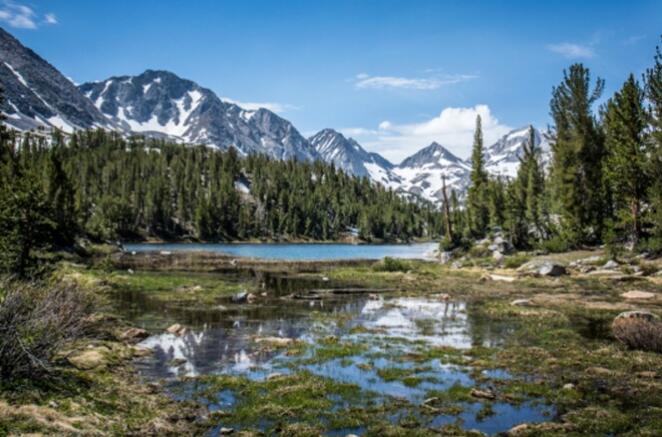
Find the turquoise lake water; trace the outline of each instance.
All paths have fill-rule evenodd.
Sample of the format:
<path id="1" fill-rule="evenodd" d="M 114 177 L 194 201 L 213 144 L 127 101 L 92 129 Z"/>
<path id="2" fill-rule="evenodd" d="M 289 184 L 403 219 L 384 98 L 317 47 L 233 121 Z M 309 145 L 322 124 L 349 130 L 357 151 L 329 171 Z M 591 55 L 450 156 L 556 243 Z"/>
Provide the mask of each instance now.
<path id="1" fill-rule="evenodd" d="M 385 257 L 390 257 L 408 259 L 432 259 L 432 253 L 439 245 L 435 242 L 427 243 L 405 244 L 366 244 L 362 245 L 344 244 L 285 243 L 281 244 L 252 243 L 240 244 L 188 243 L 153 243 L 127 244 L 123 247 L 129 252 L 158 251 L 164 252 L 185 251 L 203 251 L 224 253 L 241 257 L 248 257 L 275 260 L 336 260 L 359 259 L 381 259 Z"/>

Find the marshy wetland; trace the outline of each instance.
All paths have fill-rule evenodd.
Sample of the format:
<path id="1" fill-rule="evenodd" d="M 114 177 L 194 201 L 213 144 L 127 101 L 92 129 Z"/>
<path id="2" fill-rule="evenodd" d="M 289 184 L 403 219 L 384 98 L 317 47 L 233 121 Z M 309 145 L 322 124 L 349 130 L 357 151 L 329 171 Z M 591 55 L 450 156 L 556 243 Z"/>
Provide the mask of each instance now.
<path id="1" fill-rule="evenodd" d="M 82 343 L 74 356 L 100 350 L 100 362 L 76 368 L 72 394 L 83 377 L 87 395 L 56 396 L 31 402 L 48 404 L 61 421 L 79 418 L 81 422 L 68 428 L 15 421 L 28 430 L 66 435 L 95 433 L 121 435 L 357 435 L 373 436 L 482 435 L 658 435 L 662 426 L 662 354 L 626 348 L 612 336 L 610 327 L 614 317 L 624 310 L 645 309 L 660 315 L 662 308 L 659 277 L 630 274 L 626 265 L 620 275 L 571 274 L 558 277 L 528 277 L 511 268 L 498 269 L 478 261 L 454 268 L 424 261 L 271 262 L 223 257 L 209 254 L 123 254 L 91 266 L 64 264 L 55 275 L 61 280 L 76 282 L 99 296 L 107 337 Z M 625 298 L 620 295 L 629 290 L 651 292 L 653 298 Z M 566 254 L 565 264 L 591 254 Z"/>

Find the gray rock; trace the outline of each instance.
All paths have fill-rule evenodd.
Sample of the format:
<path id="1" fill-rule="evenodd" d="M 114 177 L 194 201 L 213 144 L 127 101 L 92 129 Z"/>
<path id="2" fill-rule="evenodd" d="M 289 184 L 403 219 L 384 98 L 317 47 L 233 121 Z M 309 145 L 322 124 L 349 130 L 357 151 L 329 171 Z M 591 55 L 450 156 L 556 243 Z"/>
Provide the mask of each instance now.
<path id="1" fill-rule="evenodd" d="M 446 264 L 450 262 L 452 258 L 452 252 L 448 251 L 442 251 L 439 256 L 441 265 L 442 264 Z"/>
<path id="2" fill-rule="evenodd" d="M 602 269 L 607 270 L 611 270 L 616 269 L 620 266 L 619 265 L 616 261 L 612 260 L 608 260 L 602 267 Z"/>
<path id="3" fill-rule="evenodd" d="M 492 254 L 492 258 L 494 262 L 498 265 L 502 265 L 505 259 L 505 257 L 502 253 L 498 251 L 494 251 Z"/>
<path id="4" fill-rule="evenodd" d="M 556 277 L 561 276 L 567 274 L 567 272 L 564 266 L 560 264 L 552 262 L 545 262 L 538 270 L 538 274 L 542 276 Z"/>

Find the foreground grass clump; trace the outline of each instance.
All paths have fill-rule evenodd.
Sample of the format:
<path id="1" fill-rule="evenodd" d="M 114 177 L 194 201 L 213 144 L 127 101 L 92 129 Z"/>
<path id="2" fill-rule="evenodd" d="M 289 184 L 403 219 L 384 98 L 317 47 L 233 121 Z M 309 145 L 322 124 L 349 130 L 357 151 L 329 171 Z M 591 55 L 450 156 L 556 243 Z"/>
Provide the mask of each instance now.
<path id="1" fill-rule="evenodd" d="M 219 420 L 223 424 L 239 426 L 243 429 L 256 431 L 263 430 L 269 434 L 278 430 L 289 429 L 296 423 L 304 427 L 290 435 L 311 435 L 301 431 L 313 429 L 317 430 L 360 426 L 371 422 L 370 414 L 360 406 L 370 399 L 358 386 L 342 383 L 326 378 L 319 377 L 305 371 L 290 375 L 283 375 L 262 381 L 253 381 L 243 377 L 227 376 L 209 376 L 201 378 L 200 383 L 206 387 L 205 392 L 210 400 L 216 399 L 217 393 L 224 390 L 232 390 L 236 400 L 233 410 L 225 412 L 225 417 Z"/>
<path id="2" fill-rule="evenodd" d="M 374 271 L 393 272 L 405 272 L 411 269 L 411 264 L 408 262 L 401 259 L 393 258 L 389 257 L 385 257 L 382 261 L 376 263 L 373 267 Z"/>
<path id="3" fill-rule="evenodd" d="M 74 286 L 70 285 L 49 286 L 22 282 L 5 282 L 0 285 L 2 291 L 0 300 L 0 374 L 4 382 L 22 378 L 53 378 L 56 371 L 53 361 L 56 353 L 66 345 L 82 337 L 88 327 L 87 318 L 93 309 L 90 297 Z"/>

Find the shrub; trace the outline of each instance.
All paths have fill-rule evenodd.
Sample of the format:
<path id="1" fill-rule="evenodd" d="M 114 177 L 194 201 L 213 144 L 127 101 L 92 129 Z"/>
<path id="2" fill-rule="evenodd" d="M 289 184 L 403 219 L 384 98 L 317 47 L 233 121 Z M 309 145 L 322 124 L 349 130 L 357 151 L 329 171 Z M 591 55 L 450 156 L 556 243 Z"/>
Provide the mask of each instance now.
<path id="1" fill-rule="evenodd" d="M 53 357 L 66 344 L 81 337 L 84 333 L 86 325 L 85 319 L 91 312 L 91 300 L 75 287 L 61 285 L 48 288 L 32 283 L 17 282 L 0 284 L 2 299 L 0 303 L 0 376 L 6 381 L 15 378 L 44 378 L 54 373 Z"/>
<path id="2" fill-rule="evenodd" d="M 571 248 L 567 240 L 559 236 L 554 236 L 540 243 L 540 249 L 546 252 L 553 253 L 559 253 L 568 251 Z"/>
<path id="3" fill-rule="evenodd" d="M 377 263 L 372 268 L 377 271 L 394 272 L 405 272 L 411 269 L 411 266 L 409 262 L 400 259 L 388 257 L 385 257 L 383 260 Z"/>
<path id="4" fill-rule="evenodd" d="M 617 317 L 612 324 L 612 331 L 615 337 L 630 348 L 662 353 L 662 323 L 657 319 L 651 319 L 640 317 Z"/>

